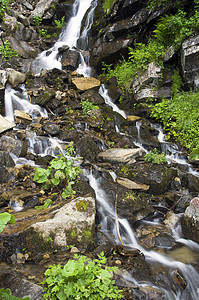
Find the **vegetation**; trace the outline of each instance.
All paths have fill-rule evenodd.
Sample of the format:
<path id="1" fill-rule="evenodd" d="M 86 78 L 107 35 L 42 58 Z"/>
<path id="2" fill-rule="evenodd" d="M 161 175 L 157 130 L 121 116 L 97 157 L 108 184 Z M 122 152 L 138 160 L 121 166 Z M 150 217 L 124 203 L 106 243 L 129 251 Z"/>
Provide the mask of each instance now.
<path id="1" fill-rule="evenodd" d="M 3 16 L 5 11 L 9 8 L 9 0 L 0 0 L 0 16 Z"/>
<path id="2" fill-rule="evenodd" d="M 139 73 L 140 74 L 145 70 L 150 62 L 155 62 L 162 66 L 163 64 L 163 59 L 164 55 L 170 46 L 172 46 L 176 49 L 178 49 L 183 41 L 192 34 L 199 29 L 199 0 L 195 0 L 195 10 L 194 15 L 188 16 L 184 11 L 180 10 L 174 15 L 165 15 L 161 17 L 157 24 L 152 36 L 146 44 L 142 43 L 135 43 L 133 48 L 129 48 L 129 56 L 128 61 L 124 59 L 114 66 L 110 65 L 108 66 L 104 64 L 103 73 L 107 79 L 109 79 L 114 76 L 117 78 L 119 86 L 125 91 L 125 90 L 130 88 L 130 83 L 135 75 Z"/>
<path id="3" fill-rule="evenodd" d="M 83 115 L 85 115 L 89 112 L 88 111 L 95 109 L 99 109 L 99 107 L 95 105 L 91 102 L 88 100 L 84 100 L 86 101 L 81 100 L 80 104 L 81 104 L 83 112 Z"/>
<path id="4" fill-rule="evenodd" d="M 56 18 L 54 21 L 56 25 L 56 26 L 58 29 L 62 29 L 64 27 L 65 23 L 65 16 L 63 16 L 61 20 L 60 22 L 60 20 L 56 20 Z"/>
<path id="5" fill-rule="evenodd" d="M 39 167 L 35 169 L 35 172 L 33 180 L 39 183 L 42 183 L 45 190 L 47 190 L 51 189 L 51 192 L 54 191 L 62 189 L 62 197 L 65 199 L 75 194 L 75 191 L 73 191 L 72 186 L 75 182 L 74 181 L 77 177 L 78 175 L 81 171 L 80 166 L 75 166 L 74 164 L 74 160 L 79 159 L 77 158 L 68 159 L 68 156 L 71 156 L 75 152 L 71 142 L 71 144 L 67 149 L 65 156 L 61 156 L 60 158 L 55 158 L 50 162 L 48 167 L 47 169 L 41 168 Z"/>
<path id="6" fill-rule="evenodd" d="M 41 19 L 43 18 L 38 15 L 36 15 L 33 19 L 33 24 L 36 26 L 40 26 L 42 22 L 43 19 Z"/>
<path id="7" fill-rule="evenodd" d="M 62 300 L 66 299 L 75 300 L 79 299 L 82 300 L 87 299 L 91 300 L 106 299 L 122 299 L 121 289 L 120 291 L 117 286 L 114 285 L 115 282 L 112 278 L 112 271 L 114 271 L 118 268 L 111 267 L 105 266 L 107 267 L 102 266 L 106 263 L 107 260 L 102 252 L 100 256 L 99 254 L 99 259 L 91 260 L 86 257 L 75 254 L 74 256 L 74 260 L 69 260 L 66 265 L 62 267 L 60 264 L 51 266 L 44 274 L 46 277 L 45 281 L 41 284 L 45 284 L 44 293 L 44 299 L 49 299 L 53 300 L 58 299 Z"/>
<path id="8" fill-rule="evenodd" d="M 103 8 L 105 12 L 108 12 L 113 5 L 114 4 L 116 3 L 116 0 L 103 0 Z"/>
<path id="9" fill-rule="evenodd" d="M 11 222 L 9 223 L 14 224 L 16 222 L 15 217 L 15 216 L 8 213 L 9 212 L 3 212 L 5 213 L 0 213 L 0 232 L 1 234 L 3 230 L 8 222 Z"/>
<path id="10" fill-rule="evenodd" d="M 21 299 L 26 300 L 30 300 L 30 298 L 28 297 L 22 298 L 14 296 L 11 294 L 11 290 L 8 288 L 6 289 L 0 289 L 0 299 L 3 300 L 23 300 Z"/>
<path id="11" fill-rule="evenodd" d="M 0 46 L 0 50 L 2 57 L 2 59 L 8 60 L 9 59 L 12 57 L 16 57 L 20 55 L 19 54 L 18 51 L 15 50 L 11 48 L 11 45 L 9 41 L 7 39 L 5 42 L 4 40 L 4 45 Z"/>
<path id="12" fill-rule="evenodd" d="M 39 35 L 42 37 L 46 37 L 47 35 L 47 30 L 42 28 L 42 29 L 37 30 L 39 31 Z"/>
<path id="13" fill-rule="evenodd" d="M 159 152 L 155 147 L 153 151 L 149 151 L 146 155 L 145 153 L 144 159 L 145 157 L 145 161 L 154 163 L 159 164 L 163 164 L 167 162 L 165 153 L 159 153 Z"/>

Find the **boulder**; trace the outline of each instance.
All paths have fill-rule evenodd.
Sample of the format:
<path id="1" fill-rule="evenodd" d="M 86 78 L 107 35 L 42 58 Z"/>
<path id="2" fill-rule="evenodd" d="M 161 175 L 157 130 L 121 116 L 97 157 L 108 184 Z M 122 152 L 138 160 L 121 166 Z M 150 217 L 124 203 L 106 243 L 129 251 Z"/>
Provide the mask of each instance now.
<path id="1" fill-rule="evenodd" d="M 32 117 L 28 114 L 23 111 L 19 110 L 16 110 L 14 111 L 15 123 L 26 124 L 30 124 L 32 121 Z"/>
<path id="2" fill-rule="evenodd" d="M 8 152 L 6 151 L 0 151 L 0 183 L 5 183 L 7 182 L 14 176 L 12 171 L 9 169 L 12 169 L 15 165 L 15 164 L 12 158 Z"/>
<path id="3" fill-rule="evenodd" d="M 43 130 L 47 133 L 52 136 L 58 135 L 60 131 L 60 129 L 59 125 L 56 124 L 52 122 L 49 122 L 43 126 Z"/>
<path id="4" fill-rule="evenodd" d="M 36 57 L 38 53 L 36 49 L 31 46 L 25 41 L 21 41 L 15 37 L 9 36 L 9 38 L 8 39 L 10 43 L 12 48 L 18 52 L 20 56 L 27 59 L 34 58 Z"/>
<path id="5" fill-rule="evenodd" d="M 11 137 L 3 135 L 0 139 L 0 151 L 7 151 L 8 153 L 12 153 L 16 155 L 18 157 L 22 154 L 23 148 L 23 143 L 19 139 L 15 139 Z"/>
<path id="6" fill-rule="evenodd" d="M 90 90 L 85 91 L 82 95 L 81 93 L 81 100 L 85 101 L 88 100 L 92 102 L 97 105 L 104 104 L 104 98 L 96 91 L 92 89 Z"/>
<path id="7" fill-rule="evenodd" d="M 76 70 L 80 62 L 80 55 L 78 51 L 74 50 L 67 49 L 67 50 L 63 52 L 61 60 L 62 65 L 63 69 L 72 71 Z"/>
<path id="8" fill-rule="evenodd" d="M 100 151 L 99 147 L 97 145 L 94 141 L 90 136 L 86 136 L 82 138 L 77 142 L 78 152 L 78 154 L 86 160 L 93 162 Z"/>
<path id="9" fill-rule="evenodd" d="M 196 197 L 192 199 L 189 205 L 186 209 L 184 214 L 182 218 L 182 230 L 184 237 L 189 239 L 191 237 L 192 240 L 198 243 L 199 243 L 199 197 Z"/>
<path id="10" fill-rule="evenodd" d="M 26 75 L 13 69 L 9 68 L 6 69 L 6 70 L 8 81 L 12 86 L 12 87 L 16 87 L 17 86 L 21 83 L 24 83 L 26 79 Z"/>
<path id="11" fill-rule="evenodd" d="M 116 180 L 117 183 L 129 189 L 135 190 L 139 190 L 146 191 L 149 189 L 149 186 L 144 184 L 137 183 L 133 181 L 126 178 L 124 178 L 118 177 Z"/>
<path id="12" fill-rule="evenodd" d="M 98 79 L 91 77 L 80 77 L 78 78 L 72 78 L 72 82 L 80 92 L 83 91 L 81 92 L 92 89 L 98 90 L 100 86 L 100 81 Z"/>
<path id="13" fill-rule="evenodd" d="M 58 0 L 40 0 L 37 4 L 35 8 L 32 12 L 29 18 L 30 22 L 32 23 L 34 19 L 35 16 L 43 17 L 46 12 L 50 9 L 52 4 L 58 2 Z"/>
<path id="14" fill-rule="evenodd" d="M 142 156 L 143 152 L 144 151 L 140 148 L 123 149 L 121 148 L 112 148 L 110 149 L 103 151 L 105 152 L 100 152 L 97 157 L 99 159 L 110 162 L 117 163 L 126 163 L 131 164 L 135 163 L 137 157 L 138 157 Z"/>
<path id="15" fill-rule="evenodd" d="M 197 89 L 199 86 L 199 35 L 192 37 L 183 42 L 181 50 L 181 67 L 183 75 L 184 81 L 188 88 Z"/>
<path id="16" fill-rule="evenodd" d="M 15 124 L 9 121 L 2 116 L 0 114 L 0 133 L 1 133 L 8 130 L 13 128 L 14 126 L 15 128 Z"/>

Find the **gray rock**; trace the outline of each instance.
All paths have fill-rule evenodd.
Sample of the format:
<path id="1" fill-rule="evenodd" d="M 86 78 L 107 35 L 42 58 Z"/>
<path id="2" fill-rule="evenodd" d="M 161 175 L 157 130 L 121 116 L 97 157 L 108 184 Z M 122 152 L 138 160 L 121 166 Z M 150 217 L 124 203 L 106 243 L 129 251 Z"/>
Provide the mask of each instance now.
<path id="1" fill-rule="evenodd" d="M 82 138 L 77 142 L 77 145 L 79 153 L 80 156 L 89 161 L 93 162 L 100 151 L 99 147 L 97 145 L 94 141 L 90 136 L 86 136 Z"/>
<path id="2" fill-rule="evenodd" d="M 62 55 L 61 61 L 63 69 L 72 71 L 76 70 L 80 62 L 80 54 L 76 50 L 72 50 L 68 49 L 69 50 L 64 51 Z"/>
<path id="3" fill-rule="evenodd" d="M 182 218 L 182 231 L 185 238 L 190 238 L 190 236 L 192 240 L 198 243 L 199 243 L 199 197 L 196 197 L 192 199 L 189 205 L 186 209 L 184 214 Z"/>
<path id="4" fill-rule="evenodd" d="M 15 164 L 12 158 L 8 152 L 6 151 L 0 151 L 0 160 L 1 164 L 0 165 L 0 183 L 5 183 L 7 182 L 14 176 L 12 171 L 9 169 L 12 169 L 15 165 Z"/>
<path id="5" fill-rule="evenodd" d="M 16 155 L 18 158 L 21 154 L 22 150 L 22 146 L 23 146 L 21 141 L 4 135 L 0 139 L 0 151 L 7 151 L 8 153 L 12 153 Z"/>
<path id="6" fill-rule="evenodd" d="M 110 148 L 112 149 L 105 150 L 104 152 L 100 152 L 97 157 L 97 158 L 101 159 L 105 161 L 116 163 L 126 163 L 131 164 L 135 163 L 137 157 L 142 156 L 143 152 L 144 151 L 140 148 L 130 149 L 114 148 Z"/>
<path id="7" fill-rule="evenodd" d="M 1 133 L 8 130 L 13 128 L 14 126 L 15 128 L 15 124 L 13 123 L 12 123 L 6 119 L 2 116 L 0 114 L 0 133 Z"/>
<path id="8" fill-rule="evenodd" d="M 44 131 L 53 136 L 57 135 L 58 133 L 59 135 L 60 129 L 59 125 L 55 124 L 51 122 L 48 123 L 43 126 Z"/>
<path id="9" fill-rule="evenodd" d="M 29 18 L 30 22 L 32 23 L 35 16 L 38 16 L 43 17 L 45 13 L 49 10 L 52 4 L 52 3 L 56 3 L 59 1 L 57 0 L 40 0 L 37 4 L 35 8 L 32 12 Z"/>
<path id="10" fill-rule="evenodd" d="M 26 79 L 26 75 L 13 69 L 9 68 L 6 69 L 6 70 L 8 81 L 13 87 L 15 87 L 19 84 L 24 82 Z"/>
<path id="11" fill-rule="evenodd" d="M 81 93 L 81 100 L 85 100 L 84 101 L 88 100 L 94 103 L 95 104 L 99 105 L 100 104 L 104 104 L 104 99 L 97 91 L 93 90 L 87 90 L 89 91 L 85 91 L 82 95 Z"/>

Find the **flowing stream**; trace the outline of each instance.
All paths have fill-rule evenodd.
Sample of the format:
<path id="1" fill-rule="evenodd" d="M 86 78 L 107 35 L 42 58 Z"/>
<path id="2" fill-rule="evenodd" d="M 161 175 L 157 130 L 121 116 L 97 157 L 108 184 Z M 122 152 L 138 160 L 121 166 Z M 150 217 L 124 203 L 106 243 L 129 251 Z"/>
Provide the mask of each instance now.
<path id="1" fill-rule="evenodd" d="M 96 179 L 94 171 L 84 171 L 85 175 L 88 179 L 91 186 L 95 192 L 96 198 L 98 205 L 98 211 L 101 229 L 104 233 L 114 235 L 116 245 L 120 243 L 117 227 L 118 224 L 124 245 L 130 247 L 139 249 L 144 255 L 147 261 L 158 266 L 162 265 L 167 267 L 171 278 L 175 269 L 179 270 L 188 283 L 186 289 L 189 295 L 189 300 L 195 300 L 199 299 L 199 277 L 197 272 L 191 265 L 180 262 L 171 258 L 170 256 L 153 251 L 147 251 L 140 245 L 136 239 L 133 231 L 127 220 L 119 216 L 117 223 L 114 209 L 109 202 L 109 200 L 100 182 L 100 178 Z M 40 54 L 36 59 L 32 67 L 38 74 L 42 69 L 62 68 L 58 53 L 58 49 L 62 46 L 68 45 L 72 49 L 75 47 L 82 47 L 79 50 L 87 51 L 88 33 L 92 24 L 94 11 L 97 4 L 97 0 L 75 0 L 73 8 L 73 15 L 66 26 L 63 30 L 56 44 L 51 49 Z M 13 107 L 23 110 L 28 113 L 34 118 L 38 118 L 38 116 L 47 117 L 47 112 L 39 107 L 30 103 L 29 99 L 24 86 L 21 86 L 21 93 L 7 86 L 5 97 L 5 104 L 6 118 L 12 121 L 14 120 L 13 113 Z M 29 152 L 35 153 L 41 155 L 45 155 L 50 154 L 55 156 L 61 152 L 63 154 L 62 141 L 53 138 L 39 137 L 27 131 L 27 135 L 29 143 Z M 175 160 L 179 164 L 186 164 L 191 172 L 192 171 L 190 167 L 180 151 L 176 147 L 176 146 L 166 142 L 164 136 L 160 127 L 153 125 L 159 132 L 159 140 L 162 146 L 162 149 L 167 155 L 168 162 Z M 105 87 L 101 85 L 99 92 L 104 99 L 106 104 L 126 119 L 126 113 L 118 108 L 111 100 Z M 182 291 L 175 286 L 172 290 L 161 287 L 157 286 L 163 290 L 167 298 L 165 299 L 183 300 Z M 81 53 L 81 63 L 77 71 L 85 76 L 90 76 L 92 70 L 85 61 L 84 57 Z M 186 240 L 181 238 L 179 231 L 175 231 L 174 235 L 178 241 L 199 252 L 199 246 L 190 240 Z M 138 282 L 129 275 L 124 275 L 125 279 L 138 285 L 153 285 L 149 282 Z M 143 147 L 140 136 L 140 123 L 137 123 L 138 136 L 135 142 L 139 147 Z M 81 29 L 82 21 L 87 13 L 84 29 L 81 34 Z M 116 131 L 119 132 L 119 127 L 116 127 Z M 21 162 L 18 160 L 19 163 L 24 163 L 23 159 Z"/>

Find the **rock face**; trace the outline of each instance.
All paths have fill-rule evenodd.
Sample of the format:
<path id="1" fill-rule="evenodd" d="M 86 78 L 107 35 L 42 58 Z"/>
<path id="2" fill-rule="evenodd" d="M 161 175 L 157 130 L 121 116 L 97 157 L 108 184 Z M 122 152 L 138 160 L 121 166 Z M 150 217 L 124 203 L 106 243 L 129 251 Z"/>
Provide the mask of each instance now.
<path id="1" fill-rule="evenodd" d="M 181 66 L 183 74 L 184 79 L 186 84 L 189 88 L 195 89 L 199 87 L 199 35 L 197 35 L 197 36 L 190 38 L 183 42 L 182 46 L 181 55 Z"/>
<path id="2" fill-rule="evenodd" d="M 135 158 L 141 156 L 143 152 L 144 151 L 140 148 L 132 149 L 112 148 L 100 153 L 99 153 L 97 157 L 105 161 L 116 163 L 125 163 L 132 164 L 136 162 Z"/>
<path id="3" fill-rule="evenodd" d="M 191 200 L 190 204 L 186 209 L 182 219 L 182 226 L 183 234 L 185 238 L 190 238 L 196 242 L 199 243 L 199 198 L 197 197 L 196 197 Z"/>

